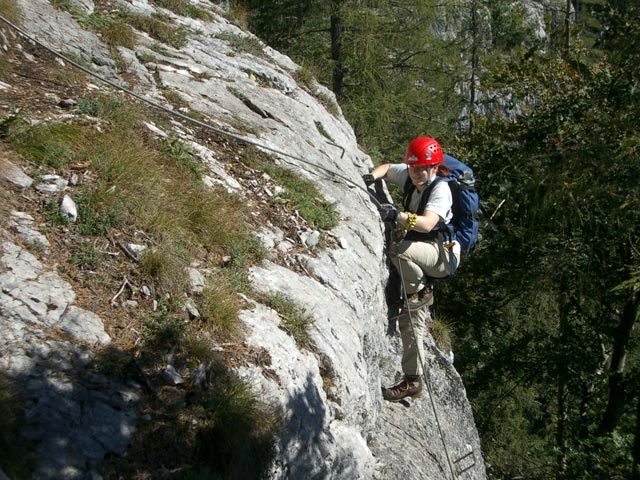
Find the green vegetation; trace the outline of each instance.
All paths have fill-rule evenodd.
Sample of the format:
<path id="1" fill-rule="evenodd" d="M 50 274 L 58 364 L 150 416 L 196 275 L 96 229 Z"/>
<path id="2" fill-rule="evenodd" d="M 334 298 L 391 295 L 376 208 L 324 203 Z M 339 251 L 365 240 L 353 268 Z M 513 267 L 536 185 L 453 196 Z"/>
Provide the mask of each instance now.
<path id="1" fill-rule="evenodd" d="M 2 16 L 11 22 L 15 24 L 20 24 L 20 15 L 21 11 L 19 6 L 15 0 L 0 0 L 0 12 L 2 12 Z"/>
<path id="2" fill-rule="evenodd" d="M 296 209 L 309 225 L 317 229 L 328 230 L 338 225 L 339 217 L 334 205 L 323 198 L 321 194 L 312 182 L 302 179 L 292 171 L 278 166 L 258 156 L 245 158 L 245 162 L 252 168 L 266 173 L 285 189 L 283 197 L 292 207 Z M 276 197 L 275 201 L 279 201 Z"/>
<path id="3" fill-rule="evenodd" d="M 198 431 L 198 445 L 194 452 L 196 466 L 190 471 L 191 478 L 211 478 L 211 472 L 225 472 L 225 478 L 262 478 L 265 473 L 273 454 L 275 435 L 278 431 L 279 417 L 274 408 L 258 400 L 248 384 L 236 379 L 229 378 L 224 382 L 219 382 L 208 397 L 195 407 L 203 428 Z"/>
<path id="4" fill-rule="evenodd" d="M 118 10 L 108 12 L 96 11 L 79 19 L 80 23 L 85 27 L 100 33 L 103 41 L 111 47 L 123 46 L 130 49 L 135 47 L 135 33 L 133 28 L 143 31 L 158 41 L 176 48 L 180 48 L 185 45 L 188 29 L 182 26 L 173 26 L 171 18 L 161 15 L 146 15 L 134 13 L 127 11 Z"/>
<path id="5" fill-rule="evenodd" d="M 320 121 L 315 121 L 315 124 L 317 129 L 319 133 L 332 142 L 336 142 L 335 141 L 326 130 L 323 125 Z"/>
<path id="6" fill-rule="evenodd" d="M 207 20 L 212 20 L 212 15 L 206 10 L 193 4 L 187 0 L 154 0 L 154 3 L 159 6 L 167 9 L 178 15 L 179 15 L 196 19 Z"/>
<path id="7" fill-rule="evenodd" d="M 237 320 L 237 316 L 241 308 L 241 300 L 237 295 L 236 290 L 232 284 L 225 283 L 224 278 L 216 278 L 215 281 L 210 282 L 199 299 L 198 308 L 207 329 L 215 334 L 219 338 L 233 339 L 239 337 L 239 326 Z"/>
<path id="8" fill-rule="evenodd" d="M 104 254 L 99 251 L 94 245 L 88 242 L 82 242 L 76 252 L 72 253 L 69 259 L 70 263 L 78 267 L 87 268 L 93 268 L 97 266 L 103 258 Z"/>
<path id="9" fill-rule="evenodd" d="M 178 49 L 184 46 L 189 32 L 187 28 L 180 26 L 176 27 L 171 24 L 171 18 L 160 15 L 154 15 L 150 16 L 139 14 L 134 14 L 129 12 L 124 15 L 125 20 L 135 28 L 145 32 L 158 41 Z"/>
<path id="10" fill-rule="evenodd" d="M 248 53 L 258 57 L 264 55 L 263 46 L 260 41 L 253 37 L 252 36 L 240 35 L 227 32 L 223 32 L 215 36 L 218 38 L 229 43 L 231 48 L 235 50 Z"/>
<path id="11" fill-rule="evenodd" d="M 322 198 L 320 193 L 312 182 L 303 180 L 298 177 L 289 170 L 284 169 L 274 166 L 265 166 L 264 170 L 285 188 L 285 197 L 299 212 L 302 217 L 314 228 L 324 230 L 329 230 L 337 226 L 339 218 L 338 214 L 333 204 Z"/>
<path id="12" fill-rule="evenodd" d="M 84 144 L 84 135 L 86 127 L 70 124 L 49 124 L 43 123 L 30 128 L 25 125 L 19 126 L 14 122 L 15 127 L 10 135 L 13 146 L 18 153 L 38 165 L 60 169 L 75 161 L 83 160 Z"/>
<path id="13" fill-rule="evenodd" d="M 272 455 L 272 445 L 280 420 L 272 407 L 254 396 L 250 388 L 227 370 L 228 357 L 222 357 L 213 349 L 217 341 L 240 346 L 243 334 L 237 316 L 243 302 L 237 292 L 251 292 L 247 268 L 264 258 L 265 249 L 252 232 L 246 203 L 222 190 L 207 188 L 202 181 L 203 168 L 188 145 L 176 139 L 157 140 L 140 128 L 148 113 L 114 95 L 79 99 L 75 118 L 64 123 L 41 123 L 32 126 L 15 116 L 2 122 L 3 140 L 34 166 L 64 172 L 77 164 L 90 173 L 72 192 L 80 214 L 74 225 L 61 216 L 55 200 L 44 206 L 52 229 L 65 228 L 83 236 L 69 242 L 67 263 L 58 270 L 83 282 L 83 287 L 108 290 L 111 296 L 122 278 L 111 278 L 114 263 L 127 260 L 114 254 L 107 255 L 97 248 L 95 240 L 103 237 L 108 248 L 117 244 L 114 238 L 127 238 L 135 232 L 143 232 L 147 247 L 138 260 L 124 267 L 131 282 L 152 288 L 152 300 L 139 299 L 150 309 L 132 310 L 119 342 L 99 351 L 92 363 L 94 370 L 122 381 L 136 380 L 153 389 L 169 357 L 177 369 L 200 368 L 206 372 L 206 388 L 194 384 L 174 393 L 179 400 L 159 403 L 153 407 L 163 422 L 140 425 L 133 449 L 152 449 L 143 458 L 154 458 L 146 465 L 132 463 L 118 467 L 134 475 L 145 475 L 167 464 L 184 470 L 185 477 L 204 475 L 232 478 L 245 474 L 255 479 L 267 467 Z M 187 269 L 195 258 L 208 261 L 207 267 L 215 271 L 202 294 L 193 296 L 201 316 L 191 319 L 184 309 L 184 297 L 189 291 Z M 4 470 L 18 476 L 26 455 Z M 13 458 L 17 443 L 3 449 L 3 457 Z M 171 447 L 173 453 L 168 461 L 164 452 Z M 94 270 L 104 278 L 96 282 Z M 7 432 L 14 432 L 13 426 L 5 424 Z M 221 454 L 210 456 L 212 447 Z M 151 312 L 151 300 L 157 305 Z M 8 413 L 3 419 L 13 421 Z"/>
<path id="14" fill-rule="evenodd" d="M 292 336 L 299 348 L 314 351 L 314 346 L 309 331 L 314 322 L 314 318 L 283 293 L 277 293 L 273 295 L 269 295 L 266 299 L 266 304 L 273 308 L 281 316 L 283 328 Z"/>
<path id="15" fill-rule="evenodd" d="M 200 179 L 204 169 L 201 163 L 196 159 L 192 150 L 188 145 L 178 139 L 165 139 L 163 142 L 162 151 L 164 154 L 174 159 L 185 171 L 191 173 L 196 179 Z"/>
<path id="16" fill-rule="evenodd" d="M 401 159 L 409 138 L 426 134 L 439 139 L 446 150 L 470 162 L 478 174 L 481 195 L 496 228 L 483 230 L 484 239 L 475 253 L 436 294 L 438 316 L 446 318 L 457 362 L 473 406 L 490 479 L 525 478 L 541 480 L 640 479 L 640 373 L 637 360 L 640 354 L 637 330 L 639 290 L 638 241 L 640 127 L 638 123 L 640 63 L 640 32 L 637 21 L 640 6 L 624 0 L 570 2 L 579 12 L 565 12 L 566 1 L 544 9 L 545 39 L 535 38 L 536 26 L 521 4 L 508 1 L 440 2 L 315 2 L 236 0 L 233 4 L 257 35 L 304 66 L 297 79 L 310 89 L 311 74 L 334 91 L 361 144 L 377 161 Z M 432 334 L 447 336 L 435 324 Z"/>
<path id="17" fill-rule="evenodd" d="M 108 45 L 112 47 L 122 46 L 131 49 L 135 47 L 135 34 L 131 27 L 127 22 L 124 16 L 111 13 L 94 12 L 79 19 L 79 23 L 86 28 L 93 30 L 101 34 L 101 39 Z"/>

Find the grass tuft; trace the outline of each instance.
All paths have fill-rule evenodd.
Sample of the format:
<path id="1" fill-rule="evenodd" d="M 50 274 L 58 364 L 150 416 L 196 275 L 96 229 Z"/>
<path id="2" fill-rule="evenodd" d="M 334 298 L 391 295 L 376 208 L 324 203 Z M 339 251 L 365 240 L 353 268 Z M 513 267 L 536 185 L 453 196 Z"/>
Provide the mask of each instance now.
<path id="1" fill-rule="evenodd" d="M 308 350 L 313 351 L 315 347 L 311 338 L 309 331 L 314 322 L 313 317 L 305 311 L 305 309 L 299 306 L 291 299 L 285 295 L 279 292 L 273 295 L 269 295 L 266 299 L 266 304 L 275 310 L 281 316 L 283 328 L 292 336 L 299 348 L 304 348 Z"/>
<path id="2" fill-rule="evenodd" d="M 212 20 L 213 16 L 206 10 L 193 4 L 188 0 L 154 0 L 154 3 L 159 6 L 167 9 L 178 15 L 191 18 L 205 20 Z"/>
<path id="3" fill-rule="evenodd" d="M 179 244 L 169 237 L 164 237 L 159 245 L 144 252 L 141 259 L 140 266 L 141 272 L 147 277 L 151 278 L 157 292 L 165 295 L 176 296 L 186 291 L 188 284 L 188 278 L 186 267 L 191 262 L 191 252 Z"/>
<path id="4" fill-rule="evenodd" d="M 210 331 L 218 338 L 227 340 L 237 338 L 240 332 L 240 324 L 237 319 L 238 313 L 241 307 L 241 301 L 232 285 L 218 279 L 211 283 L 206 287 L 198 301 L 198 309 L 207 328 Z"/>
<path id="5" fill-rule="evenodd" d="M 312 182 L 302 179 L 292 171 L 273 164 L 254 156 L 244 159 L 250 167 L 266 173 L 284 188 L 285 192 L 283 196 L 299 213 L 306 222 L 314 228 L 324 230 L 329 230 L 337 226 L 339 221 L 339 216 L 334 204 L 326 200 Z"/>
<path id="6" fill-rule="evenodd" d="M 174 159 L 178 165 L 184 167 L 185 172 L 193 175 L 197 178 L 201 178 L 204 169 L 202 164 L 196 159 L 191 148 L 186 144 L 178 139 L 165 139 L 163 142 L 162 151 L 164 154 Z"/>
<path id="7" fill-rule="evenodd" d="M 2 12 L 2 16 L 4 17 L 12 23 L 20 25 L 20 21 L 21 9 L 16 0 L 0 0 L 0 12 Z"/>
<path id="8" fill-rule="evenodd" d="M 186 27 L 180 26 L 176 27 L 172 25 L 169 17 L 155 14 L 150 16 L 128 12 L 122 15 L 133 27 L 143 31 L 148 34 L 157 41 L 167 44 L 177 49 L 181 48 L 185 45 L 189 31 Z"/>
<path id="9" fill-rule="evenodd" d="M 248 36 L 240 35 L 228 32 L 223 32 L 216 35 L 216 38 L 220 39 L 230 44 L 231 48 L 235 51 L 244 52 L 259 57 L 264 55 L 264 49 L 262 43 L 256 38 L 252 36 Z"/>
<path id="10" fill-rule="evenodd" d="M 246 382 L 236 379 L 229 379 L 224 382 L 218 382 L 215 389 L 207 396 L 203 398 L 199 406 L 200 418 L 200 427 L 197 435 L 198 447 L 195 453 L 196 466 L 190 473 L 193 478 L 218 478 L 215 474 L 211 476 L 202 476 L 216 472 L 224 473 L 219 478 L 263 478 L 273 456 L 273 448 L 275 437 L 279 424 L 279 417 L 274 408 L 259 400 Z"/>
<path id="11" fill-rule="evenodd" d="M 94 12 L 80 18 L 79 23 L 85 27 L 101 34 L 101 38 L 108 46 L 113 47 L 123 46 L 132 50 L 135 45 L 135 33 L 130 26 L 121 15 L 107 14 L 99 12 Z"/>
<path id="12" fill-rule="evenodd" d="M 438 319 L 428 324 L 430 332 L 437 346 L 444 352 L 450 352 L 452 348 L 452 337 L 451 333 L 452 329 L 450 324 L 446 320 Z"/>
<path id="13" fill-rule="evenodd" d="M 82 152 L 86 145 L 84 139 L 87 131 L 86 127 L 70 124 L 59 123 L 49 124 L 44 123 L 31 127 L 24 123 L 17 123 L 10 127 L 9 138 L 15 150 L 23 156 L 38 165 L 55 169 L 60 169 L 75 161 L 83 161 Z"/>

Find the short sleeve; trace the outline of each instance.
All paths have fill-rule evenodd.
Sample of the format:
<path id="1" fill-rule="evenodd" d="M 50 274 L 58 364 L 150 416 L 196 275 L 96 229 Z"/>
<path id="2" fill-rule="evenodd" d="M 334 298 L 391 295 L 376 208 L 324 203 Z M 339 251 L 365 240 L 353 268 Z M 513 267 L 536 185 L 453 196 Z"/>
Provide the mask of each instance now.
<path id="1" fill-rule="evenodd" d="M 392 183 L 403 187 L 408 177 L 408 168 L 406 164 L 391 164 L 386 174 L 385 179 Z"/>
<path id="2" fill-rule="evenodd" d="M 441 219 L 448 223 L 450 222 L 453 215 L 452 210 L 452 198 L 451 191 L 447 182 L 442 180 L 439 180 L 432 190 L 425 208 L 425 211 L 431 211 L 439 215 Z"/>

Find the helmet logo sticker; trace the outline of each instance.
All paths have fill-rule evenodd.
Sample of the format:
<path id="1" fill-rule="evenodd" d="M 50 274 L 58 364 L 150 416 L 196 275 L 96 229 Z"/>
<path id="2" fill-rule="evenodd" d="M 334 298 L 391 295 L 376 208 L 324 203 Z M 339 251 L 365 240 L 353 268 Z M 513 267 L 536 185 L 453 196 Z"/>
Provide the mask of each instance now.
<path id="1" fill-rule="evenodd" d="M 410 155 L 412 156 L 408 157 L 406 161 L 409 163 L 414 163 L 418 161 L 418 158 L 414 155 Z"/>

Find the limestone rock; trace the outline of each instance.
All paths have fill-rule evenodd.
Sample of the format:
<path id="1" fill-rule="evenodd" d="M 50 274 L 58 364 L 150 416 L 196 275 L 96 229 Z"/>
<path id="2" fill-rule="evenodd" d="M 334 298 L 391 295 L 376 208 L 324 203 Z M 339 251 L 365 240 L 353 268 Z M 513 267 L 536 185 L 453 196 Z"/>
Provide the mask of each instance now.
<path id="1" fill-rule="evenodd" d="M 60 212 L 68 218 L 72 222 L 76 222 L 78 214 L 77 207 L 73 199 L 68 195 L 64 195 L 60 205 Z"/>
<path id="2" fill-rule="evenodd" d="M 238 366 L 238 371 L 265 398 L 282 407 L 285 420 L 269 478 L 375 479 L 394 478 L 448 478 L 446 457 L 449 452 L 454 460 L 471 452 L 475 462 L 464 474 L 468 480 L 484 480 L 486 476 L 477 434 L 462 382 L 446 356 L 428 339 L 426 363 L 437 414 L 444 431 L 439 433 L 429 397 L 411 403 L 410 419 L 404 406 L 382 402 L 380 387 L 394 381 L 400 364 L 399 338 L 388 336 L 384 287 L 387 276 L 382 229 L 377 212 L 365 191 L 324 172 L 328 169 L 357 180 L 373 167 L 371 159 L 359 149 L 354 131 L 339 111 L 330 114 L 319 99 L 336 102 L 331 91 L 317 83 L 303 88 L 294 80 L 299 67 L 289 58 L 264 45 L 258 56 L 235 48 L 229 36 L 250 37 L 222 16 L 224 8 L 200 1 L 198 5 L 211 10 L 211 22 L 172 15 L 175 25 L 190 28 L 185 46 L 179 50 L 167 45 L 155 48 L 156 41 L 140 33 L 135 50 L 119 49 L 135 77 L 141 81 L 137 88 L 148 98 L 166 104 L 162 91 L 178 94 L 187 107 L 226 132 L 240 132 L 273 156 L 275 165 L 288 168 L 315 184 L 324 198 L 335 204 L 342 222 L 330 232 L 340 246 L 297 253 L 300 242 L 265 222 L 257 235 L 276 257 L 294 251 L 310 275 L 303 275 L 268 260 L 250 271 L 257 296 L 282 292 L 314 318 L 308 332 L 315 346 L 313 353 L 300 348 L 282 327 L 278 313 L 256 302 L 239 315 L 248 329 L 247 346 L 264 349 L 271 359 L 269 376 L 257 365 Z M 95 378 L 89 386 L 72 374 L 91 354 L 90 345 L 109 342 L 99 317 L 76 306 L 75 293 L 50 265 L 43 264 L 34 254 L 8 240 L 1 245 L 0 294 L 0 367 L 24 382 L 29 397 L 26 435 L 38 443 L 38 478 L 92 478 L 104 456 L 123 454 L 135 426 L 134 395 L 110 379 Z M 25 26 L 54 49 L 102 63 L 93 67 L 108 79 L 124 84 L 112 62 L 110 51 L 95 33 L 83 30 L 70 14 L 54 7 L 46 0 L 19 0 Z M 228 174 L 213 141 L 204 146 L 200 136 L 182 125 L 175 127 L 205 166 L 203 183 L 243 195 L 243 186 Z M 156 13 L 157 6 L 148 0 L 116 1 L 117 7 L 146 15 Z M 254 179 L 268 201 L 278 195 L 275 182 L 259 175 Z M 45 192 L 55 193 L 66 187 L 54 179 L 40 184 Z M 46 333 L 55 327 L 67 336 L 54 345 Z M 153 61 L 143 66 L 138 59 L 153 55 Z M 89 0 L 75 0 L 90 8 Z"/>
<path id="3" fill-rule="evenodd" d="M 6 181 L 15 187 L 22 189 L 30 188 L 33 183 L 33 179 L 27 175 L 18 167 L 9 160 L 0 156 L 0 178 Z"/>

